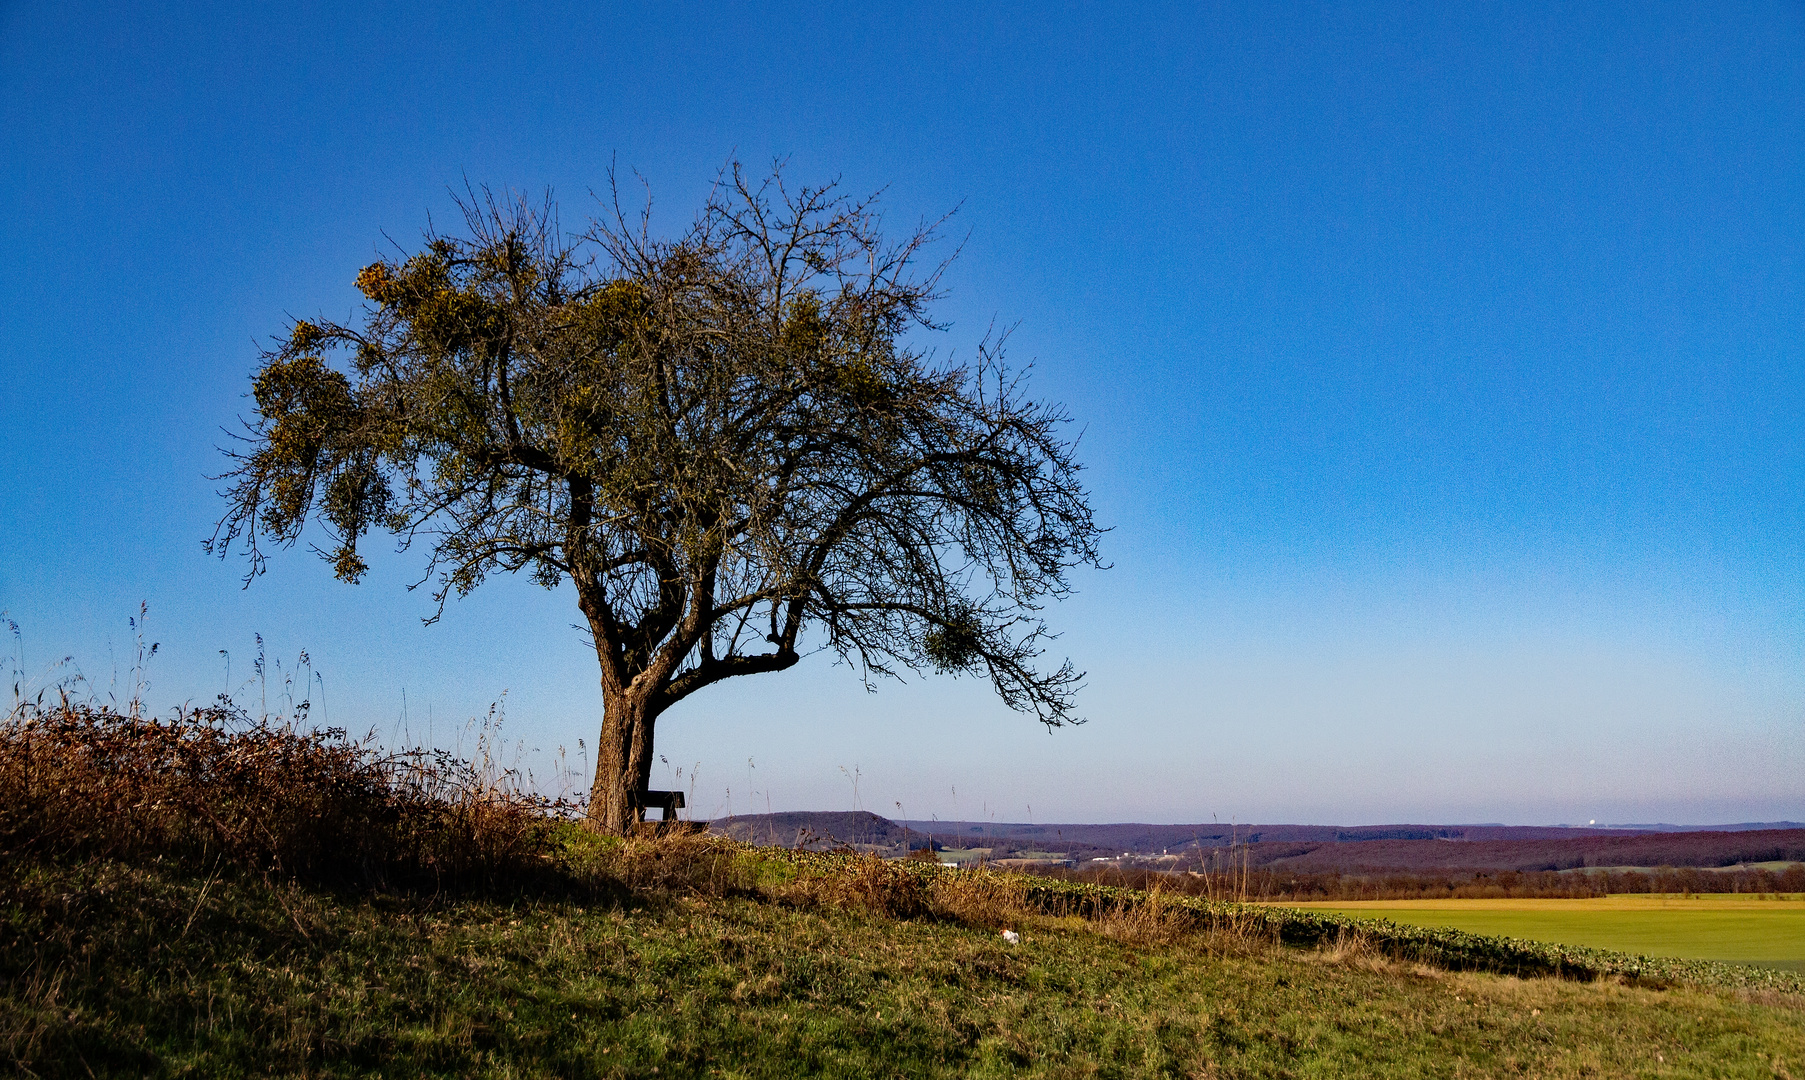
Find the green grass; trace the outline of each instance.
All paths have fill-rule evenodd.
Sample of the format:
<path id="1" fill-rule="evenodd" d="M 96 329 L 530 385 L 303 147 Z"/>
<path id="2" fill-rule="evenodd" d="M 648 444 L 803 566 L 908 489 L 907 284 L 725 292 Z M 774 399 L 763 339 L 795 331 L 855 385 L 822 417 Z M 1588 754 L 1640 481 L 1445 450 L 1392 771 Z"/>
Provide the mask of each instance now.
<path id="1" fill-rule="evenodd" d="M 1656 894 L 1632 894 L 1592 899 L 1532 899 L 1329 902 L 1296 906 L 1421 926 L 1446 926 L 1481 935 L 1497 935 L 1651 955 L 1722 961 L 1805 971 L 1805 898 L 1772 899 L 1743 894 L 1700 894 L 1686 898 Z"/>
<path id="2" fill-rule="evenodd" d="M 613 891 L 505 899 L 353 894 L 108 860 L 10 865 L 0 899 L 0 1046 L 20 1069 L 41 1075 L 604 1076 L 1216 1076 L 1229 1077 L 1660 1076 L 1805 1077 L 1805 999 L 1780 993 L 1463 973 L 1387 958 L 1357 934 L 1324 949 L 1286 948 L 1189 932 L 1130 915 L 1086 920 L 1016 912 L 1021 945 L 1006 944 L 984 914 L 897 919 L 788 888 L 836 863 L 749 855 L 755 887 L 718 895 Z"/>

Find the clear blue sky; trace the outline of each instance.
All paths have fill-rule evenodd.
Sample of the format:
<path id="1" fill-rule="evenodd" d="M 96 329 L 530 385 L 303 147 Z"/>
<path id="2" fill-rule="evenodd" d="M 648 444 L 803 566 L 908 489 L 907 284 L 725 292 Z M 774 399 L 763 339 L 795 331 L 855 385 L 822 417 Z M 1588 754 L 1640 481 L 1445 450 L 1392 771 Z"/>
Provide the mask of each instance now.
<path id="1" fill-rule="evenodd" d="M 826 660 L 706 691 L 660 723 L 661 746 L 704 812 L 851 806 L 883 812 L 1012 820 L 1585 821 L 1805 819 L 1805 70 L 1805 14 L 1794 4 L 950 5 L 102 5 L 12 2 L 0 11 L 0 606 L 21 625 L 28 668 L 68 654 L 101 686 L 127 665 L 128 615 L 150 603 L 154 703 L 205 699 L 246 674 L 256 632 L 288 663 L 304 648 L 324 676 L 330 722 L 391 733 L 407 699 L 409 733 L 445 744 L 505 690 L 511 735 L 545 751 L 594 739 L 600 697 L 569 595 L 499 579 L 427 629 L 416 556 L 384 557 L 355 589 L 299 549 L 244 592 L 238 566 L 206 559 L 220 430 L 241 413 L 258 343 L 298 315 L 351 316 L 354 276 L 387 234 L 410 243 L 464 181 L 556 191 L 574 225 L 613 161 L 648 178 L 666 227 L 684 224 L 722 162 L 789 156 L 795 175 L 879 189 L 900 223 L 957 206 L 970 243 L 952 275 L 943 349 L 966 351 L 993 318 L 1020 323 L 1013 355 L 1037 360 L 1037 391 L 1074 409 L 1115 569 L 1080 578 L 1081 596 L 1053 613 L 1066 652 L 1091 672 L 1082 728 L 1048 734 L 963 680 L 884 685 L 875 696 Z"/>

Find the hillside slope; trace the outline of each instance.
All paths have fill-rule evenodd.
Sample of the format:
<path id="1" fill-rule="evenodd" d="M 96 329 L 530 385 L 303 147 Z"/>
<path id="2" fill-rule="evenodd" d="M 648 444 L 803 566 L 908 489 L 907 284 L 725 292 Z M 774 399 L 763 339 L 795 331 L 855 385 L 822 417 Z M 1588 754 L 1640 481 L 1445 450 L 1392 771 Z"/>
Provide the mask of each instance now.
<path id="1" fill-rule="evenodd" d="M 1805 980 L 1789 972 L 1700 961 L 1654 958 L 1078 882 L 949 868 L 934 861 L 763 848 L 660 826 L 623 841 L 585 828 L 578 807 L 533 795 L 508 774 L 425 751 L 390 753 L 332 732 L 255 722 L 222 708 L 153 718 L 67 702 L 0 721 L 0 1060 L 22 1076 L 1038 1076 L 1786 1075 L 1805 1058 Z"/>
<path id="2" fill-rule="evenodd" d="M 1783 1077 L 1805 1074 L 1805 998 L 1795 994 L 1464 973 L 1388 956 L 1374 939 L 1340 938 L 1313 949 L 1281 948 L 1256 935 L 1192 931 L 1141 909 L 1100 909 L 1091 918 L 1051 917 L 985 901 L 993 874 L 948 871 L 939 878 L 959 886 L 910 916 L 892 910 L 898 879 L 870 876 L 871 860 L 827 864 L 751 889 L 688 850 L 650 846 L 611 864 L 638 888 L 483 896 L 358 895 L 163 865 L 11 863 L 0 894 L 0 1051 L 21 1074 L 47 1076 L 225 1075 L 606 1077 L 1141 1076 L 1305 1077 L 1544 1076 Z"/>

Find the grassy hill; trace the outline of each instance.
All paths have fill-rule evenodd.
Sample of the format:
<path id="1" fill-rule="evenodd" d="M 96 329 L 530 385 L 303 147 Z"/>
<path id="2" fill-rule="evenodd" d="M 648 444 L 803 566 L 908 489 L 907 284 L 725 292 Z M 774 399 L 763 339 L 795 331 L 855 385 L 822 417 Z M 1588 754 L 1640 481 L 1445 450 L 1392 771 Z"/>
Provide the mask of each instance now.
<path id="1" fill-rule="evenodd" d="M 13 1067 L 31 1075 L 113 1075 L 872 1076 L 1805 1076 L 1805 1000 L 1797 983 L 1750 977 L 1737 989 L 1702 967 L 1695 982 L 1669 976 L 1517 977 L 1467 969 L 1457 948 L 1411 960 L 1412 941 L 1377 925 L 1286 946 L 1272 927 L 1133 898 L 1069 897 L 1064 916 L 1016 879 L 983 871 L 931 872 L 853 859 L 810 865 L 718 842 L 670 840 L 604 845 L 573 835 L 565 888 L 492 893 L 349 892 L 233 874 L 98 859 L 7 868 L 0 1045 Z M 1511 967 L 1511 948 L 1494 946 L 1493 967 Z"/>
<path id="2" fill-rule="evenodd" d="M 379 755 L 323 736 L 227 724 L 220 716 L 169 723 L 93 714 L 16 720 L 0 733 L 0 1059 L 22 1075 L 647 1076 L 1805 1076 L 1805 984 L 1796 974 L 1720 964 L 1659 960 L 1314 913 L 844 854 L 785 851 L 692 834 L 602 839 L 496 778 L 440 758 Z"/>

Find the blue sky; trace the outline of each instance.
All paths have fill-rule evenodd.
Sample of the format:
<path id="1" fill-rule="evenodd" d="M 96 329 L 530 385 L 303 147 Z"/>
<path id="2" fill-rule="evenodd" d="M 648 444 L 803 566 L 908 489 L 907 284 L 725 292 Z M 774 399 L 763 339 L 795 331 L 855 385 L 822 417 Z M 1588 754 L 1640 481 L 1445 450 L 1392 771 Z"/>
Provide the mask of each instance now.
<path id="1" fill-rule="evenodd" d="M 288 8 L 5 3 L 0 17 L 0 607 L 21 625 L 28 669 L 68 654 L 101 689 L 128 667 L 129 615 L 150 604 L 152 701 L 204 700 L 245 676 L 258 632 L 287 664 L 304 648 L 325 679 L 325 716 L 357 731 L 405 732 L 447 745 L 506 691 L 507 731 L 536 763 L 594 737 L 600 697 L 569 595 L 498 579 L 428 628 L 417 555 L 385 556 L 355 589 L 298 549 L 249 589 L 199 549 L 221 507 L 208 481 L 264 340 L 297 316 L 353 314 L 352 279 L 387 234 L 410 243 L 464 182 L 554 190 L 575 226 L 613 163 L 645 176 L 665 227 L 685 224 L 722 162 L 788 156 L 794 175 L 877 190 L 898 224 L 961 206 L 942 350 L 966 353 L 993 319 L 1019 323 L 1012 355 L 1036 362 L 1034 386 L 1077 414 L 1113 570 L 1079 577 L 1080 596 L 1053 612 L 1062 650 L 1090 672 L 1082 727 L 1048 734 L 968 681 L 916 680 L 871 694 L 828 660 L 711 689 L 666 716 L 659 741 L 701 811 L 852 806 L 913 816 L 1176 821 L 1708 821 L 1805 819 L 1805 444 L 1805 15 L 1798 4 L 1066 6 L 364 5 Z"/>

